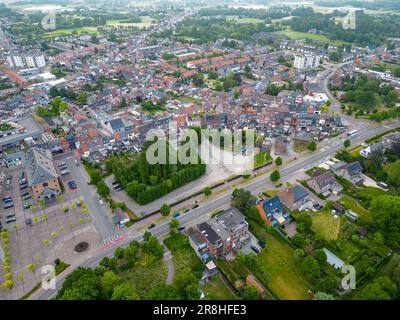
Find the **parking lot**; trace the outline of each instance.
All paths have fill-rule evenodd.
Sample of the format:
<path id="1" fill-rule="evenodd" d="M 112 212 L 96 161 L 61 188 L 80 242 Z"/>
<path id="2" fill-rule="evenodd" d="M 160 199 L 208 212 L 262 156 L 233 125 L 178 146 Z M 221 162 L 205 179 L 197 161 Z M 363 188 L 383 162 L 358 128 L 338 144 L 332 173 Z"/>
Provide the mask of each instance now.
<path id="1" fill-rule="evenodd" d="M 78 236 L 83 233 L 94 233 L 95 229 L 85 201 L 81 196 L 78 185 L 76 189 L 69 188 L 66 182 L 73 179 L 67 175 L 60 179 L 64 185 L 64 193 L 56 199 L 51 200 L 42 207 L 35 199 L 29 188 L 20 189 L 19 179 L 23 167 L 15 167 L 7 170 L 6 176 L 11 176 L 10 187 L 2 192 L 2 205 L 0 209 L 0 219 L 3 229 L 8 229 L 8 234 L 10 258 L 10 269 L 6 272 L 3 268 L 4 263 L 0 260 L 2 264 L 0 275 L 2 279 L 7 272 L 12 273 L 14 284 L 12 290 L 0 288 L 0 299 L 17 299 L 42 280 L 41 267 L 47 264 L 54 264 L 54 259 L 65 257 L 64 248 Z M 11 197 L 13 206 L 5 210 L 3 198 Z M 29 193 L 29 199 L 23 200 L 20 194 Z M 28 270 L 27 265 L 33 263 L 35 266 L 34 270 Z M 7 216 L 14 216 L 16 221 L 12 221 Z"/>

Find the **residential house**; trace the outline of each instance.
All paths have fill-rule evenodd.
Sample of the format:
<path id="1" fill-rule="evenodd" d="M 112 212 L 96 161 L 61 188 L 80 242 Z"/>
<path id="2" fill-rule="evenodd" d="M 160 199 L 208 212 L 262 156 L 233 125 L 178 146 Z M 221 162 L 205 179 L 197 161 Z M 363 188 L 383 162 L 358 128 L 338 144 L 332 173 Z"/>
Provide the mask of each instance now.
<path id="1" fill-rule="evenodd" d="M 113 220 L 117 227 L 121 228 L 125 226 L 126 223 L 130 221 L 130 219 L 127 213 L 120 208 L 118 206 L 114 211 Z"/>
<path id="2" fill-rule="evenodd" d="M 267 200 L 263 203 L 263 210 L 264 214 L 272 226 L 275 227 L 286 224 L 290 221 L 290 217 L 289 215 L 283 207 L 283 206 L 279 198 L 279 197 L 276 196 L 272 198 Z"/>
<path id="3" fill-rule="evenodd" d="M 199 233 L 207 245 L 208 250 L 212 257 L 217 258 L 223 258 L 227 255 L 231 253 L 232 249 L 232 241 L 230 236 L 228 232 L 224 230 L 222 226 L 215 225 L 214 221 L 210 220 L 197 225 L 197 229 Z"/>
<path id="4" fill-rule="evenodd" d="M 310 202 L 311 198 L 310 195 L 307 190 L 303 187 L 299 185 L 296 185 L 296 186 L 280 191 L 277 195 L 282 203 L 288 208 L 291 210 L 301 210 L 305 208 Z"/>
<path id="5" fill-rule="evenodd" d="M 348 180 L 354 184 L 354 185 L 362 183 L 364 179 L 362 172 L 363 169 L 359 161 L 355 161 L 353 162 L 348 164 L 343 162 L 340 162 L 332 166 L 332 170 L 338 175 Z"/>
<path id="6" fill-rule="evenodd" d="M 329 196 L 331 193 L 338 194 L 343 190 L 342 186 L 338 183 L 337 182 L 335 177 L 331 172 L 327 171 L 328 172 L 322 172 L 318 171 L 307 181 L 307 185 L 311 187 L 317 194 L 321 194 L 325 196 Z"/>

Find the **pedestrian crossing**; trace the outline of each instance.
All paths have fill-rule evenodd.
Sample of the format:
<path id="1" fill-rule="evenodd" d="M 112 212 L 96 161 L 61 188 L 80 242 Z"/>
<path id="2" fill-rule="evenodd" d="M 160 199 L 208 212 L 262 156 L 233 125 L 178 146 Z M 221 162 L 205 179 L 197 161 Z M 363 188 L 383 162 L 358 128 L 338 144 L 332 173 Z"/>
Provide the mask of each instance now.
<path id="1" fill-rule="evenodd" d="M 118 234 L 113 234 L 115 235 L 112 235 L 103 240 L 103 249 L 105 249 L 110 247 L 125 239 L 125 237 Z"/>

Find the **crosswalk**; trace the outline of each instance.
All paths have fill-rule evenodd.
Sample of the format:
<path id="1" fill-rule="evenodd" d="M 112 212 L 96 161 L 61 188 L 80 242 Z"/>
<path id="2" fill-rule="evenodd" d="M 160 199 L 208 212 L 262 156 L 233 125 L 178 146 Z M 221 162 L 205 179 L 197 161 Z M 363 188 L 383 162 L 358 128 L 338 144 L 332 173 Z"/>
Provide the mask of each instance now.
<path id="1" fill-rule="evenodd" d="M 122 236 L 118 234 L 117 234 L 110 236 L 103 240 L 103 249 L 106 249 L 118 243 L 119 242 L 123 241 L 125 238 L 125 236 Z"/>

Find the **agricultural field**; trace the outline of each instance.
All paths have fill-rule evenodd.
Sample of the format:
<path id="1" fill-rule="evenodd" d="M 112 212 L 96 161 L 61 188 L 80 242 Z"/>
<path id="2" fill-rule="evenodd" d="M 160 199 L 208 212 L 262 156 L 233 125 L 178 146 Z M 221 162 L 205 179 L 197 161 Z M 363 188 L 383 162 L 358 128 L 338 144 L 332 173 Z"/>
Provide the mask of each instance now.
<path id="1" fill-rule="evenodd" d="M 240 18 L 237 16 L 226 16 L 226 20 L 229 21 L 234 21 L 238 23 L 263 23 L 263 20 L 256 18 Z"/>
<path id="2" fill-rule="evenodd" d="M 273 32 L 277 34 L 282 34 L 287 36 L 292 39 L 308 38 L 312 40 L 319 41 L 336 45 L 342 45 L 347 44 L 346 42 L 338 40 L 332 40 L 327 37 L 327 36 L 319 34 L 314 34 L 310 33 L 293 31 L 290 27 L 286 27 L 284 30 Z"/>
<path id="3" fill-rule="evenodd" d="M 95 27 L 84 27 L 80 28 L 76 28 L 60 29 L 48 32 L 45 35 L 45 37 L 65 36 L 71 35 L 74 33 L 82 34 L 83 33 L 87 33 L 93 35 L 97 34 L 97 28 Z"/>
<path id="4" fill-rule="evenodd" d="M 148 27 L 153 24 L 153 19 L 149 16 L 141 16 L 142 22 L 135 23 L 121 22 L 118 20 L 108 20 L 107 23 L 108 26 L 117 27 L 131 27 L 144 28 Z"/>

